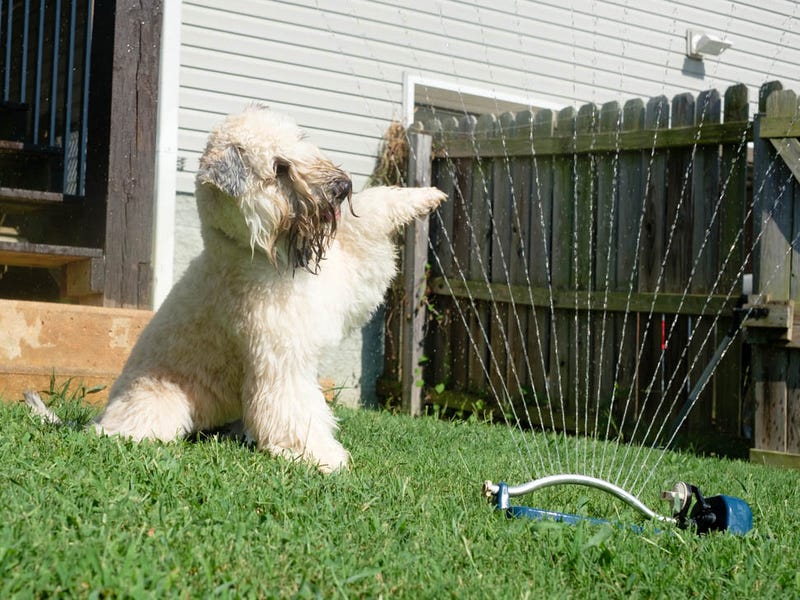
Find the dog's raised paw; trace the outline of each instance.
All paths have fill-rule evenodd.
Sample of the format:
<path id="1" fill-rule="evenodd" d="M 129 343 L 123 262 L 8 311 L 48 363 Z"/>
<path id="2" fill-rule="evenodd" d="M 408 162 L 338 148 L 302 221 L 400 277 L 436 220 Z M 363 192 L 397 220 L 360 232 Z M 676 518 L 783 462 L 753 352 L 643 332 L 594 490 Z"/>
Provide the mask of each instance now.
<path id="1" fill-rule="evenodd" d="M 427 187 L 423 188 L 414 188 L 410 189 L 412 196 L 412 200 L 421 214 L 426 214 L 436 209 L 442 202 L 446 200 L 448 196 L 443 192 L 437 188 L 433 187 Z"/>

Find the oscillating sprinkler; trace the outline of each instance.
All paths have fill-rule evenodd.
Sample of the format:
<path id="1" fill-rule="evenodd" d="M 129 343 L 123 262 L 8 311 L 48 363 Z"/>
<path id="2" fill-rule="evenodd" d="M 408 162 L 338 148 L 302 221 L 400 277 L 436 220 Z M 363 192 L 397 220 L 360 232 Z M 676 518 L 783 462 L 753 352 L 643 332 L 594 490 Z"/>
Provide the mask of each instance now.
<path id="1" fill-rule="evenodd" d="M 752 529 L 752 512 L 748 504 L 739 498 L 723 495 L 705 498 L 696 486 L 682 482 L 677 483 L 672 490 L 662 492 L 662 499 L 671 503 L 672 517 L 661 515 L 651 510 L 632 494 L 605 480 L 584 475 L 566 474 L 545 477 L 517 486 L 510 486 L 502 482 L 495 484 L 490 481 L 484 482 L 483 493 L 496 509 L 504 511 L 509 518 L 527 518 L 535 520 L 549 520 L 571 524 L 585 521 L 595 524 L 608 524 L 610 521 L 572 514 L 514 505 L 510 504 L 510 498 L 523 495 L 551 486 L 570 484 L 592 487 L 606 492 L 625 502 L 649 519 L 668 524 L 673 524 L 682 529 L 694 529 L 699 536 L 712 531 L 727 531 L 741 536 Z M 633 527 L 637 532 L 642 529 Z"/>

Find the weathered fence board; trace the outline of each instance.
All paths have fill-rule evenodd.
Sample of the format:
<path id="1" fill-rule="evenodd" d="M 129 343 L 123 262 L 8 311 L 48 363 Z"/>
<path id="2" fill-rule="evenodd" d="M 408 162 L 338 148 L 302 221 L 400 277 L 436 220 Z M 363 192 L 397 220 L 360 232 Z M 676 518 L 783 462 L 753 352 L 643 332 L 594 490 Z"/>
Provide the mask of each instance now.
<path id="1" fill-rule="evenodd" d="M 763 87 L 759 105 L 760 113 L 755 120 L 754 133 L 754 238 L 758 252 L 754 265 L 754 291 L 760 299 L 768 296 L 772 300 L 800 301 L 800 285 L 797 280 L 800 273 L 800 182 L 778 148 L 785 142 L 787 146 L 794 145 L 799 134 L 794 125 L 800 118 L 800 108 L 796 94 L 774 83 Z M 771 460 L 774 453 L 789 454 L 794 455 L 793 463 L 800 466 L 800 353 L 793 340 L 791 345 L 759 341 L 752 349 L 755 398 L 755 435 L 756 449 L 752 451 L 756 460 Z"/>

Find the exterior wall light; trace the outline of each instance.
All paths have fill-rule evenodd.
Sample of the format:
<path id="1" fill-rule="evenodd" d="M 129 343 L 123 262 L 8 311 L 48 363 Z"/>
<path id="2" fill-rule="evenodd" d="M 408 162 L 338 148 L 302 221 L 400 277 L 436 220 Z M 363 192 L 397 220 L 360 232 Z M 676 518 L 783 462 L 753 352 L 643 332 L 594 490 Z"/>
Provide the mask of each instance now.
<path id="1" fill-rule="evenodd" d="M 701 60 L 706 56 L 718 56 L 725 50 L 731 47 L 732 43 L 717 36 L 709 34 L 702 30 L 688 29 L 686 33 L 686 55 L 691 58 Z"/>

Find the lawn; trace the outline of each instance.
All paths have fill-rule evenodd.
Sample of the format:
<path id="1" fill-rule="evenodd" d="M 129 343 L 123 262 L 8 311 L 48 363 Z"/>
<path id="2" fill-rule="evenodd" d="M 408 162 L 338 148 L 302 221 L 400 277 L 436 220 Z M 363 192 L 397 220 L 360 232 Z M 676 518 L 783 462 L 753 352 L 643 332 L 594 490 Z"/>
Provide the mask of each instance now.
<path id="1" fill-rule="evenodd" d="M 753 506 L 755 529 L 744 538 L 722 533 L 701 537 L 680 529 L 658 532 L 648 523 L 642 535 L 624 527 L 557 524 L 505 519 L 479 496 L 484 478 L 520 483 L 533 478 L 518 448 L 520 437 L 499 426 L 472 421 L 449 422 L 430 417 L 413 419 L 384 412 L 339 409 L 342 442 L 353 452 L 351 472 L 325 477 L 304 466 L 270 458 L 227 440 L 135 445 L 122 440 L 38 423 L 19 403 L 0 405 L 0 468 L 4 481 L 0 498 L 0 597 L 122 597 L 525 598 L 692 597 L 709 598 L 800 597 L 800 522 L 798 473 L 739 462 L 672 453 L 662 460 L 645 503 L 658 510 L 657 490 L 687 478 L 708 494 L 725 493 L 745 498 Z M 641 521 L 635 513 L 607 495 L 584 488 L 552 488 L 525 498 L 523 503 L 555 509 L 587 512 L 627 524 Z M 62 415 L 85 417 L 88 410 L 71 404 L 55 406 Z M 553 443 L 545 435 L 529 433 L 529 443 Z"/>

